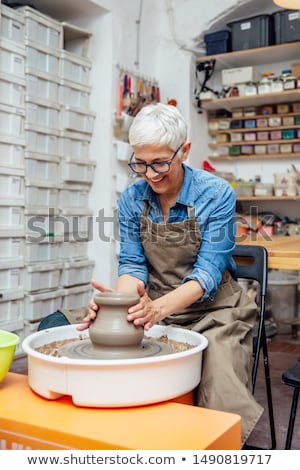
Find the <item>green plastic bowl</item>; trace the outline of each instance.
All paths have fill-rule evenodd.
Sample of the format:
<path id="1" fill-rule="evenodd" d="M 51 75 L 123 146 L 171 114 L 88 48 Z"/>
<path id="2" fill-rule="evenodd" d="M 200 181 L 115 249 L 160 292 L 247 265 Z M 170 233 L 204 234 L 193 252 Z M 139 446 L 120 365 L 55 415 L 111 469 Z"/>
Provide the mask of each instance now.
<path id="1" fill-rule="evenodd" d="M 20 340 L 19 336 L 13 333 L 4 330 L 0 330 L 0 383 L 4 379 L 12 363 L 14 356 L 16 347 Z"/>

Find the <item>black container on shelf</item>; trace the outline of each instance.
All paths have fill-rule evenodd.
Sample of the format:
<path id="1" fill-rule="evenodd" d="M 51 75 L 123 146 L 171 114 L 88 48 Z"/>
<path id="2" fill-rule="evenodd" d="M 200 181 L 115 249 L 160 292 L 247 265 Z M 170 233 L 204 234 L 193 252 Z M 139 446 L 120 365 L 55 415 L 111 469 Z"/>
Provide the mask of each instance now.
<path id="1" fill-rule="evenodd" d="M 232 112 L 227 110 L 228 109 L 217 109 L 215 114 L 216 114 L 217 119 L 218 118 L 228 118 L 232 117 Z"/>
<path id="2" fill-rule="evenodd" d="M 274 21 L 275 39 L 275 43 L 278 44 L 296 41 L 300 41 L 300 24 L 299 11 L 291 10 L 280 10 L 280 11 L 273 13 Z"/>
<path id="3" fill-rule="evenodd" d="M 275 40 L 274 25 L 274 19 L 272 15 L 265 14 L 252 17 L 246 18 L 228 23 L 228 26 L 231 30 L 231 35 L 232 51 L 245 50 L 273 45 Z"/>
<path id="4" fill-rule="evenodd" d="M 204 39 L 206 47 L 206 55 L 213 55 L 231 52 L 231 34 L 229 30 L 222 30 L 204 35 Z"/>

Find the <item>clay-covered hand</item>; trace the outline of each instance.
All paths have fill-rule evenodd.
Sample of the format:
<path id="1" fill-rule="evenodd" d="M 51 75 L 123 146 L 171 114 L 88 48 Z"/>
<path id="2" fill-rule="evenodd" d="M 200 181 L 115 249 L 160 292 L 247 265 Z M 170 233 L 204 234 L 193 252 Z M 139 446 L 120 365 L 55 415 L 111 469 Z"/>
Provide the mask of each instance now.
<path id="1" fill-rule="evenodd" d="M 81 331 L 86 329 L 89 328 L 90 324 L 96 317 L 99 307 L 94 301 L 94 298 L 92 298 L 89 303 L 88 308 L 89 306 L 89 312 L 87 316 L 84 319 L 82 324 L 78 325 L 77 330 Z M 92 286 L 100 292 L 103 292 L 112 291 L 112 289 L 97 281 L 93 279 L 91 281 Z"/>
<path id="2" fill-rule="evenodd" d="M 128 321 L 133 321 L 134 325 L 138 326 L 143 325 L 145 330 L 148 330 L 156 323 L 161 319 L 160 316 L 161 314 L 160 309 L 155 306 L 155 302 L 151 300 L 147 293 L 145 289 L 144 282 L 140 281 L 137 286 L 137 290 L 140 297 L 139 303 L 129 308 L 127 317 Z"/>

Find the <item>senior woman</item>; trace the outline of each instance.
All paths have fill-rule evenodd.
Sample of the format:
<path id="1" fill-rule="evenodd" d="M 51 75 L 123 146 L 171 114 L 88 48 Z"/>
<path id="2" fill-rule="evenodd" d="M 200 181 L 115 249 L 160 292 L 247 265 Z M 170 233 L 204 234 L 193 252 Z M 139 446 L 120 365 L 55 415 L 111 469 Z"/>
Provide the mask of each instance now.
<path id="1" fill-rule="evenodd" d="M 147 330 L 157 323 L 187 328 L 205 335 L 208 340 L 208 347 L 204 352 L 201 384 L 198 388 L 197 405 L 239 414 L 242 418 L 242 441 L 245 442 L 263 412 L 262 408 L 255 400 L 251 392 L 252 329 L 256 319 L 257 307 L 234 279 L 235 265 L 232 255 L 235 244 L 235 207 L 236 203 L 234 191 L 226 181 L 206 171 L 192 168 L 185 163 L 192 145 L 187 136 L 187 125 L 178 109 L 172 105 L 152 104 L 146 106 L 137 114 L 129 131 L 129 140 L 133 150 L 129 166 L 138 179 L 121 194 L 119 202 L 120 249 L 119 272 L 116 290 L 128 292 L 138 291 L 141 301 L 128 310 L 128 320 L 143 326 Z M 85 329 L 96 316 L 98 307 L 91 299 L 88 314 L 78 329 Z M 92 280 L 93 286 L 101 291 L 108 290 L 100 281 Z"/>
<path id="2" fill-rule="evenodd" d="M 232 255 L 235 244 L 235 193 L 227 182 L 206 171 L 193 168 L 186 164 L 191 145 L 187 135 L 187 125 L 178 109 L 172 105 L 152 104 L 140 109 L 129 130 L 129 140 L 133 150 L 129 166 L 138 179 L 121 193 L 119 201 L 120 252 L 118 277 L 116 290 L 124 292 L 138 292 L 140 301 L 128 310 L 128 320 L 143 326 L 146 331 L 156 323 L 190 329 L 207 336 L 208 346 L 203 355 L 202 376 L 197 392 L 197 405 L 205 407 L 239 414 L 242 419 L 242 443 L 246 441 L 264 410 L 255 400 L 251 392 L 252 342 L 252 328 L 256 321 L 257 307 L 234 279 L 235 265 Z M 83 331 L 97 315 L 98 307 L 92 299 L 88 307 L 55 312 L 41 321 L 39 329 L 79 322 L 78 329 Z M 112 290 L 93 279 L 91 284 L 100 291 Z"/>

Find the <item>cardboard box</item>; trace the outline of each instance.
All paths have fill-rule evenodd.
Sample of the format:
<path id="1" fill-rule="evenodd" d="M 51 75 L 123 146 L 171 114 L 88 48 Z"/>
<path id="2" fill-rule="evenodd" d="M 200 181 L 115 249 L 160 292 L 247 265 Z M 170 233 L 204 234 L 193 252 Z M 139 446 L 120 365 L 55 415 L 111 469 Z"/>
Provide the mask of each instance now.
<path id="1" fill-rule="evenodd" d="M 238 84 L 249 82 L 253 81 L 253 67 L 251 66 L 245 66 L 247 67 L 242 67 L 222 70 L 222 83 L 223 87 L 232 86 Z"/>
<path id="2" fill-rule="evenodd" d="M 295 64 L 291 64 L 292 71 L 292 75 L 296 77 L 300 77 L 300 63 L 293 63 Z"/>

